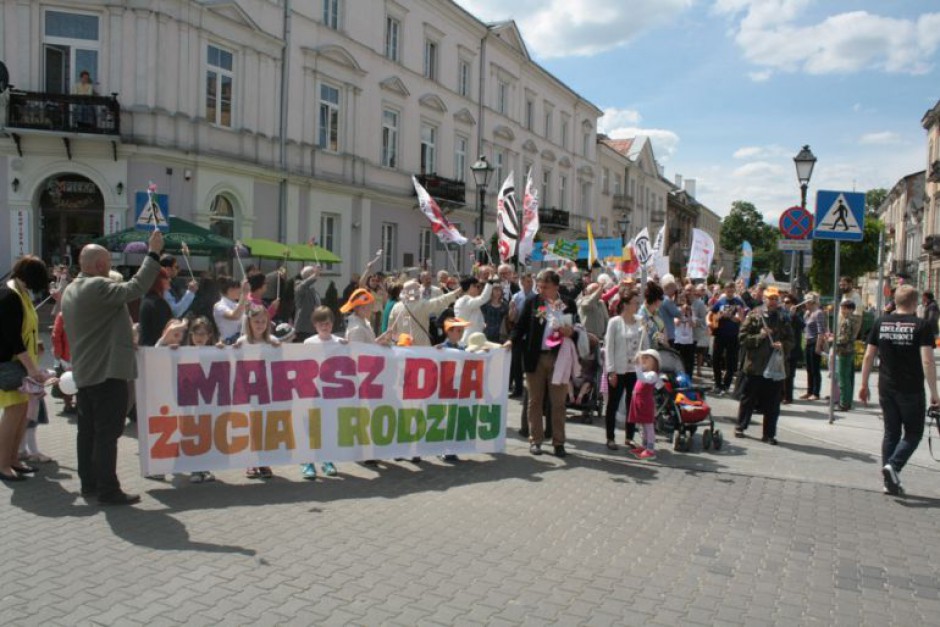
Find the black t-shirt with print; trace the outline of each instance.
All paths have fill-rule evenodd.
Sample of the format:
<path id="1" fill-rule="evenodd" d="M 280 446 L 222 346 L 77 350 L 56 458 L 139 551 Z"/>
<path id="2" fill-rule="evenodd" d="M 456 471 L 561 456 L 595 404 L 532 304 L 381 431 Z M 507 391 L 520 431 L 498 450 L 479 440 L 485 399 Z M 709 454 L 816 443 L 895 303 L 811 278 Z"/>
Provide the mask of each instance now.
<path id="1" fill-rule="evenodd" d="M 921 347 L 934 347 L 934 333 L 928 322 L 912 314 L 887 314 L 877 319 L 870 332 L 867 344 L 877 346 L 881 364 L 879 371 L 879 394 L 894 392 L 907 393 L 923 392 L 925 377 L 920 355 Z"/>

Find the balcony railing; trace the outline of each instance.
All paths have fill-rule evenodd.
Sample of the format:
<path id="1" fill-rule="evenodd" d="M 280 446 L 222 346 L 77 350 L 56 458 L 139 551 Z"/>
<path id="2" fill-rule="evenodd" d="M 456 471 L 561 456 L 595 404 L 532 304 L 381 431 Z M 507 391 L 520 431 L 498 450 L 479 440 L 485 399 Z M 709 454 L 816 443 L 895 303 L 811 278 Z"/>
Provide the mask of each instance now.
<path id="1" fill-rule="evenodd" d="M 563 230 L 569 228 L 570 222 L 570 213 L 562 209 L 540 207 L 538 211 L 540 228 L 559 230 Z"/>
<path id="2" fill-rule="evenodd" d="M 633 197 L 627 194 L 620 193 L 622 194 L 614 194 L 612 198 L 612 206 L 614 211 L 626 211 L 633 208 Z"/>
<path id="3" fill-rule="evenodd" d="M 436 174 L 421 174 L 416 176 L 419 182 L 436 201 L 443 201 L 455 204 L 464 205 L 466 198 L 466 186 L 464 182 L 443 177 Z"/>
<path id="4" fill-rule="evenodd" d="M 930 169 L 928 173 L 928 182 L 940 182 L 940 160 L 936 160 L 931 163 Z"/>
<path id="5" fill-rule="evenodd" d="M 10 129 L 26 129 L 75 134 L 120 135 L 120 107 L 116 96 L 85 96 L 32 92 L 12 91 L 10 95 L 8 120 L 5 125 Z"/>

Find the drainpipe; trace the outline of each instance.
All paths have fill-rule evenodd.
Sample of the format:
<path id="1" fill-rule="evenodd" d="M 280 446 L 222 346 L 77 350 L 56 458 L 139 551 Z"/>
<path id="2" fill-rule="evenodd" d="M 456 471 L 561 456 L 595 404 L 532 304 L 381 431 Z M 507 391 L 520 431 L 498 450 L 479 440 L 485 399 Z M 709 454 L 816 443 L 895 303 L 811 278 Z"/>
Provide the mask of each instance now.
<path id="1" fill-rule="evenodd" d="M 478 98 L 478 125 L 477 158 L 483 155 L 484 112 L 485 92 L 485 59 L 486 43 L 489 32 L 489 26 L 487 26 L 487 33 L 481 38 L 480 49 L 480 62 L 479 75 Z"/>
<path id="2" fill-rule="evenodd" d="M 278 205 L 278 238 L 280 242 L 286 243 L 287 237 L 287 207 L 288 173 L 286 136 L 288 129 L 288 87 L 291 47 L 291 28 L 292 0 L 284 0 L 284 23 L 283 27 L 284 39 L 282 54 L 282 61 L 280 93 L 279 156 L 279 165 L 282 177 L 279 184 Z"/>

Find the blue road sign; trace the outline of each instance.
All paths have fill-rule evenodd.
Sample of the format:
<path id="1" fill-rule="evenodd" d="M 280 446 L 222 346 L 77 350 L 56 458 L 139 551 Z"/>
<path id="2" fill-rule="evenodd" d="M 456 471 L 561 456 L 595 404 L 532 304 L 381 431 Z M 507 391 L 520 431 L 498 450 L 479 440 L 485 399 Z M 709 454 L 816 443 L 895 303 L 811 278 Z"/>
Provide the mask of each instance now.
<path id="1" fill-rule="evenodd" d="M 137 192 L 135 198 L 135 230 L 153 231 L 155 227 L 164 232 L 169 232 L 168 196 L 164 194 L 156 194 L 150 195 L 146 192 Z"/>
<path id="2" fill-rule="evenodd" d="M 848 241 L 862 241 L 864 234 L 865 193 L 819 190 L 817 194 L 816 203 L 816 215 L 814 235 L 814 239 Z"/>

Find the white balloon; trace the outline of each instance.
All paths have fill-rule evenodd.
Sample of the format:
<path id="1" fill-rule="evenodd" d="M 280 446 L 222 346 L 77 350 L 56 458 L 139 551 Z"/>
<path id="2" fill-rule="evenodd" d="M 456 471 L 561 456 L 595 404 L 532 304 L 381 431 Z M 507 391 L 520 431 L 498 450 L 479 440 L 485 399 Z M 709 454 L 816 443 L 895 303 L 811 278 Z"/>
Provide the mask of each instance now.
<path id="1" fill-rule="evenodd" d="M 63 394 L 71 396 L 76 394 L 78 390 L 74 380 L 72 371 L 67 371 L 59 378 L 58 385 L 60 390 Z"/>

